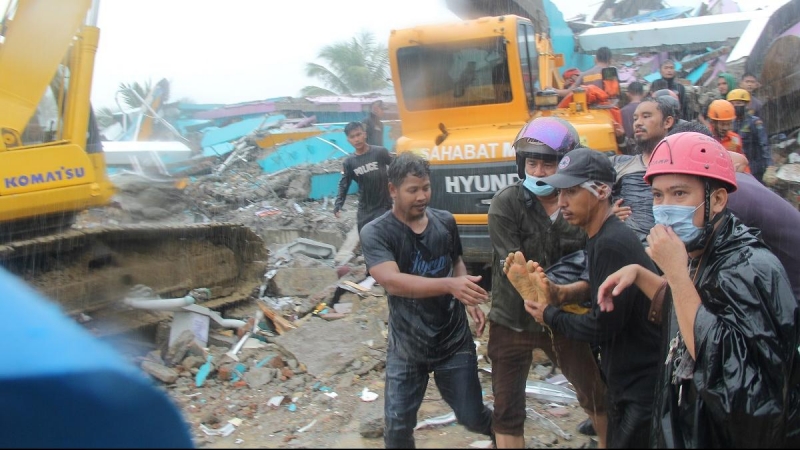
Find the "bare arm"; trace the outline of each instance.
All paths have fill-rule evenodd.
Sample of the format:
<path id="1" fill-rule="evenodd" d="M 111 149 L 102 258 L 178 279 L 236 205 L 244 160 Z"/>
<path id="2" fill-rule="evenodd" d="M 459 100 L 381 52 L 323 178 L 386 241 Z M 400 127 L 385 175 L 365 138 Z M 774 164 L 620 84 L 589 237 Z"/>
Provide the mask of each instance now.
<path id="1" fill-rule="evenodd" d="M 590 287 L 588 282 L 584 281 L 579 281 L 564 285 L 557 285 L 554 283 L 551 284 L 555 291 L 553 294 L 554 298 L 558 305 L 576 304 L 584 302 L 590 298 Z"/>
<path id="2" fill-rule="evenodd" d="M 471 306 L 485 302 L 488 298 L 487 292 L 477 284 L 480 280 L 481 276 L 471 276 L 466 274 L 466 267 L 460 258 L 454 266 L 454 274 L 464 274 L 459 276 L 440 278 L 429 278 L 400 272 L 396 262 L 392 261 L 386 261 L 370 268 L 370 273 L 387 292 L 392 295 L 410 298 L 421 299 L 451 294 L 465 305 Z"/>

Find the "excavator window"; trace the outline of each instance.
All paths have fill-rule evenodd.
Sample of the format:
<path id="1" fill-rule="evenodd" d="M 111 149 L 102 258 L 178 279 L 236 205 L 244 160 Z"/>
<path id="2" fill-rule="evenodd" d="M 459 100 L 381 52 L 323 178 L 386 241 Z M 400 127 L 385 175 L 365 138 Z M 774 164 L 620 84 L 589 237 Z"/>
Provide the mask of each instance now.
<path id="1" fill-rule="evenodd" d="M 31 118 L 21 136 L 22 141 L 22 145 L 32 145 L 41 144 L 54 141 L 56 137 L 58 125 L 60 121 L 57 104 L 55 98 L 50 89 L 47 89 L 40 102 L 35 113 Z"/>
<path id="2" fill-rule="evenodd" d="M 536 49 L 535 40 L 534 29 L 532 25 L 527 23 L 519 23 L 517 38 L 519 50 L 521 68 L 526 95 L 529 105 L 533 105 L 534 98 L 536 90 L 536 84 L 538 80 L 538 57 Z"/>
<path id="3" fill-rule="evenodd" d="M 68 70 L 62 66 L 62 70 L 59 71 L 43 94 L 40 100 L 35 113 L 30 119 L 25 129 L 21 135 L 22 145 L 33 145 L 56 141 L 61 138 L 62 118 L 60 103 L 58 98 L 64 98 L 62 94 L 70 77 L 64 75 Z"/>
<path id="4" fill-rule="evenodd" d="M 510 79 L 504 38 L 492 38 L 465 41 L 444 45 L 425 45 L 400 48 L 397 53 L 398 67 L 401 88 L 407 108 L 413 111 L 505 103 L 511 102 Z"/>

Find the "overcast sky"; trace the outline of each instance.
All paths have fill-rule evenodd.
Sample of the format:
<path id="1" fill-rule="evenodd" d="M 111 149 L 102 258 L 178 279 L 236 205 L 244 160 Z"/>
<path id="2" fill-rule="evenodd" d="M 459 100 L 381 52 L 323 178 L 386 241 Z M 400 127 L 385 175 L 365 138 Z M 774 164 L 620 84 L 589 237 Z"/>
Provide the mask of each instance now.
<path id="1" fill-rule="evenodd" d="M 390 29 L 459 19 L 445 7 L 444 0 L 197 0 L 102 0 L 99 13 L 100 41 L 94 74 L 92 99 L 95 107 L 114 106 L 114 96 L 119 84 L 167 78 L 171 84 L 171 101 L 187 98 L 199 103 L 231 103 L 285 96 L 298 96 L 301 88 L 317 82 L 304 76 L 305 63 L 315 61 L 318 51 L 329 43 L 349 39 L 362 29 L 371 31 L 386 43 Z M 597 9 L 602 0 L 554 0 L 566 18 Z M 671 6 L 699 4 L 699 0 L 668 0 Z M 750 3 L 763 0 L 740 0 Z"/>

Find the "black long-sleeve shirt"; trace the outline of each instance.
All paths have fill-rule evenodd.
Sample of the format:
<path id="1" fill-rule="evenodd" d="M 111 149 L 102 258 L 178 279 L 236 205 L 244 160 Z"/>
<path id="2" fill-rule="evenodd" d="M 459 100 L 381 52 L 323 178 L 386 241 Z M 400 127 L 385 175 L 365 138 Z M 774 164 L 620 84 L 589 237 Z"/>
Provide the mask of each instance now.
<path id="1" fill-rule="evenodd" d="M 610 274 L 629 264 L 639 264 L 655 273 L 655 267 L 633 231 L 612 215 L 605 222 L 597 234 L 588 240 L 587 249 L 589 264 L 589 279 L 592 301 L 592 311 L 583 315 L 568 313 L 554 307 L 548 307 L 544 314 L 545 323 L 569 338 L 597 344 L 601 347 L 600 364 L 606 379 L 609 392 L 615 401 L 628 400 L 639 402 L 652 402 L 659 367 L 660 328 L 646 319 L 651 302 L 637 287 L 631 286 L 614 299 L 614 310 L 610 312 L 601 312 L 597 303 L 598 288 Z"/>
<path id="2" fill-rule="evenodd" d="M 359 214 L 369 214 L 377 210 L 385 211 L 392 207 L 392 201 L 389 194 L 388 185 L 387 167 L 392 162 L 392 157 L 386 148 L 370 145 L 367 151 L 361 155 L 355 154 L 348 156 L 343 162 L 342 178 L 340 179 L 338 195 L 334 207 L 334 213 L 341 210 L 352 181 L 356 181 L 359 187 L 358 191 L 359 201 L 358 208 Z"/>

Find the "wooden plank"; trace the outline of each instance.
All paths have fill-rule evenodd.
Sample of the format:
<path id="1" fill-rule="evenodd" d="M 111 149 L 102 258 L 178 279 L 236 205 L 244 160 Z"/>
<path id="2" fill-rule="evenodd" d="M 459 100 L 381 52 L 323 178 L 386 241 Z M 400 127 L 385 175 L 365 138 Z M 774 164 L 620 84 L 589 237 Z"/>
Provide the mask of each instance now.
<path id="1" fill-rule="evenodd" d="M 282 317 L 281 315 L 270 308 L 265 304 L 261 301 L 257 301 L 256 303 L 263 312 L 265 316 L 271 320 L 275 326 L 278 333 L 282 334 L 290 329 L 295 329 L 296 326 Z"/>

